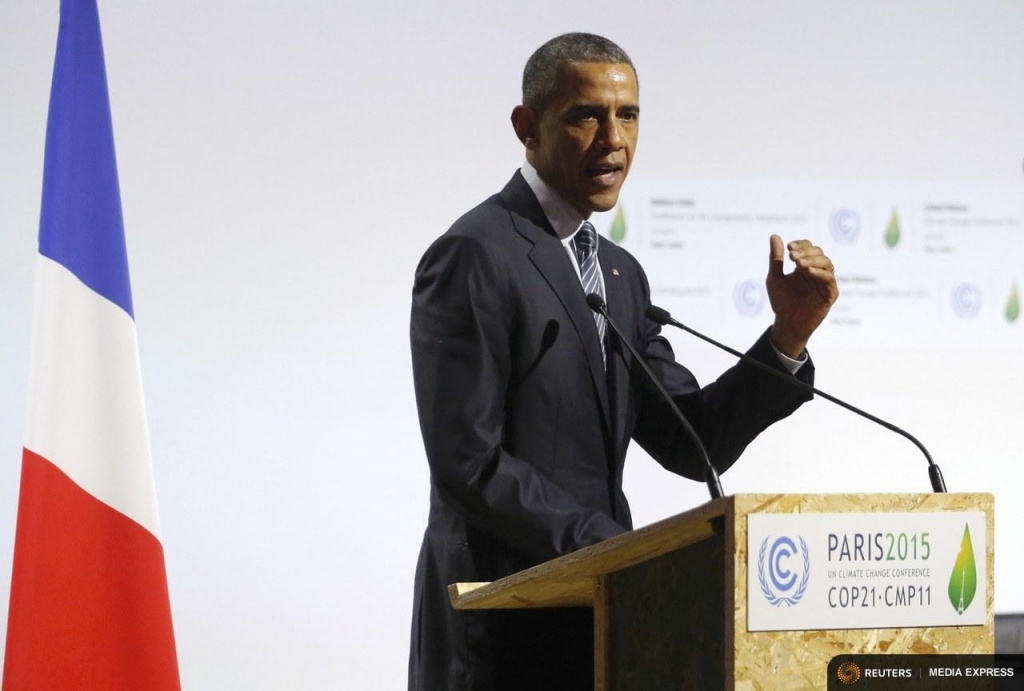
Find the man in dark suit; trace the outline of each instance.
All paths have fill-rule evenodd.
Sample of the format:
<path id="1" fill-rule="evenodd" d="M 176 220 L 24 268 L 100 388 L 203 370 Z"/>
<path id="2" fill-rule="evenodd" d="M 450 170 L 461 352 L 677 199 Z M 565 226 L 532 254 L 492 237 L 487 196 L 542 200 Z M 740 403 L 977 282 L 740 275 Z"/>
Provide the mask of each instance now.
<path id="1" fill-rule="evenodd" d="M 524 73 L 523 104 L 513 109 L 512 123 L 528 160 L 501 192 L 466 214 L 427 250 L 417 270 L 413 295 L 411 337 L 417 405 L 431 476 L 430 514 L 416 573 L 409 688 L 418 691 L 592 689 L 592 623 L 589 609 L 457 612 L 450 607 L 445 586 L 458 581 L 491 581 L 632 529 L 629 507 L 622 491 L 623 463 L 630 438 L 635 440 L 668 470 L 697 480 L 704 476 L 695 448 L 652 387 L 635 374 L 632 358 L 585 302 L 586 293 L 603 294 L 612 317 L 642 355 L 697 430 L 719 472 L 729 468 L 756 434 L 796 409 L 807 397 L 751 366 L 739 363 L 703 389 L 675 359 L 658 326 L 645 317 L 651 291 L 637 260 L 620 248 L 597 237 L 587 217 L 613 208 L 632 161 L 639 127 L 638 87 L 633 65 L 620 47 L 598 36 L 568 33 L 545 44 L 530 59 Z M 788 244 L 795 271 L 783 273 L 783 240 L 772 236 L 767 284 L 776 322 L 751 348 L 750 355 L 809 382 L 814 374 L 804 346 L 838 295 L 830 260 L 806 240 Z"/>

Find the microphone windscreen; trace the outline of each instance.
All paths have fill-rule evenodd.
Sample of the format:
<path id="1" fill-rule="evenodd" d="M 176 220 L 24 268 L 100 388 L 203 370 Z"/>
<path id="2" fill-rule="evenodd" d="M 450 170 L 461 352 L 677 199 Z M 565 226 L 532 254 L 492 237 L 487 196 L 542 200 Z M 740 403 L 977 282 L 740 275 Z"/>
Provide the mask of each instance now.
<path id="1" fill-rule="evenodd" d="M 664 309 L 654 305 L 649 305 L 646 311 L 646 314 L 648 318 L 662 326 L 668 325 L 672 319 L 670 313 Z"/>

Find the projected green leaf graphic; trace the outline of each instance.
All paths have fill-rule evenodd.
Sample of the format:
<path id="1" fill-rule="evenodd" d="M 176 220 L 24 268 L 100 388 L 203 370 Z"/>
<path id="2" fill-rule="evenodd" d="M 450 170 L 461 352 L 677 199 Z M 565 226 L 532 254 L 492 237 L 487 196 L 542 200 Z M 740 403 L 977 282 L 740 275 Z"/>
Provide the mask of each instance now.
<path id="1" fill-rule="evenodd" d="M 1004 311 L 1005 316 L 1008 322 L 1015 322 L 1020 315 L 1020 298 L 1017 285 L 1018 284 L 1014 283 Z"/>
<path id="2" fill-rule="evenodd" d="M 896 247 L 900 240 L 900 225 L 896 209 L 893 209 L 889 222 L 886 229 L 884 241 L 887 247 L 892 248 Z"/>
<path id="3" fill-rule="evenodd" d="M 977 589 L 977 571 L 973 547 L 968 526 L 965 523 L 965 529 L 961 544 L 960 551 L 956 559 L 949 581 L 948 591 L 950 602 L 960 615 L 971 605 Z"/>
<path id="4" fill-rule="evenodd" d="M 617 244 L 621 243 L 624 239 L 626 235 L 626 226 L 624 214 L 622 207 L 620 205 L 617 210 L 609 231 L 610 238 Z"/>

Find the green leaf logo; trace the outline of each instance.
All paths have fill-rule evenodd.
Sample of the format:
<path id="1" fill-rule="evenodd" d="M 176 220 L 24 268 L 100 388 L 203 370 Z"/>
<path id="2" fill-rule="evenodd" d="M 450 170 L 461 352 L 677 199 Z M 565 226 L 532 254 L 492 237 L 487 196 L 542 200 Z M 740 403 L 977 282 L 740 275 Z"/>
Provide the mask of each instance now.
<path id="1" fill-rule="evenodd" d="M 976 593 L 977 587 L 977 571 L 973 547 L 968 526 L 965 523 L 965 529 L 961 544 L 960 552 L 957 557 L 949 580 L 948 593 L 951 603 L 960 615 L 970 606 Z"/>
<path id="2" fill-rule="evenodd" d="M 617 210 L 609 231 L 609 235 L 613 242 L 620 244 L 624 239 L 626 235 L 626 226 L 624 214 L 622 207 L 618 206 Z"/>
<path id="3" fill-rule="evenodd" d="M 886 246 L 891 249 L 896 247 L 900 240 L 900 234 L 901 234 L 899 221 L 896 209 L 894 208 L 887 226 L 884 239 Z"/>
<path id="4" fill-rule="evenodd" d="M 1007 321 L 1011 323 L 1015 322 L 1020 315 L 1020 299 L 1017 284 L 1013 282 L 1011 292 L 1004 311 Z"/>

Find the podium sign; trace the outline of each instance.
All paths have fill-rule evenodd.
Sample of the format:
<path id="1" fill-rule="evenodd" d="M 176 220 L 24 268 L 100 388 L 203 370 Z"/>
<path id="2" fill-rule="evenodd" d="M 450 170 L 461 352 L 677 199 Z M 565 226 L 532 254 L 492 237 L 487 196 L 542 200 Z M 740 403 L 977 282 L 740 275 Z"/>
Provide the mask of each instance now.
<path id="1" fill-rule="evenodd" d="M 957 512 L 781 514 L 751 514 L 747 516 L 747 602 L 749 631 L 780 631 L 985 625 L 988 582 L 986 517 L 982 511 Z"/>
<path id="2" fill-rule="evenodd" d="M 594 688 L 598 691 L 648 691 L 685 688 L 742 691 L 825 688 L 828 662 L 839 654 L 935 654 L 947 651 L 986 655 L 994 652 L 993 567 L 994 500 L 991 494 L 928 494 L 808 495 L 736 495 L 723 498 L 490 583 L 455 583 L 448 586 L 452 605 L 457 610 L 553 607 L 591 607 L 594 621 Z"/>

